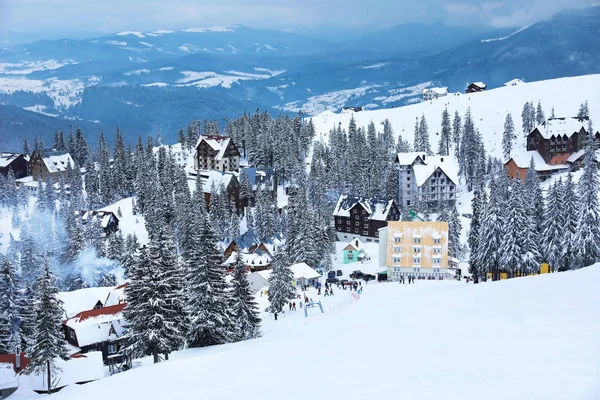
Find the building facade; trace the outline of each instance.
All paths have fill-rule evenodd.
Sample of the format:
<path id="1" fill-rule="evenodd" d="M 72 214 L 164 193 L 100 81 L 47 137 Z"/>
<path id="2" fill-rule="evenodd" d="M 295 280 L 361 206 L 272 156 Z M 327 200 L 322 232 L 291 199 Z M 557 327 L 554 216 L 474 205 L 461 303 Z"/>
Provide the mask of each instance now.
<path id="1" fill-rule="evenodd" d="M 16 153 L 0 153 L 0 174 L 6 177 L 11 169 L 16 179 L 20 179 L 28 175 L 28 164 L 27 160 L 24 155 Z"/>
<path id="2" fill-rule="evenodd" d="M 445 206 L 453 206 L 457 200 L 458 176 L 458 164 L 455 158 L 450 156 L 429 156 L 422 152 L 398 153 L 395 161 L 399 167 L 399 198 L 402 203 L 402 208 L 410 208 L 418 201 L 426 203 L 432 207 Z"/>
<path id="3" fill-rule="evenodd" d="M 446 87 L 435 87 L 433 88 L 424 89 L 423 92 L 423 101 L 427 101 L 436 99 L 440 97 L 444 97 L 448 95 L 448 88 Z"/>
<path id="4" fill-rule="evenodd" d="M 379 229 L 386 226 L 388 221 L 397 221 L 400 217 L 399 209 L 396 205 L 394 200 L 387 200 L 366 198 L 343 195 L 339 199 L 333 215 L 338 239 L 342 241 L 346 241 L 361 237 L 365 237 L 367 242 L 378 241 Z"/>
<path id="5" fill-rule="evenodd" d="M 391 221 L 386 228 L 381 229 L 379 246 L 380 258 L 380 266 L 387 268 L 387 279 L 399 281 L 402 277 L 413 277 L 417 279 L 436 280 L 451 279 L 455 277 L 448 272 L 449 263 L 448 252 L 448 222 L 395 221 Z"/>
<path id="6" fill-rule="evenodd" d="M 205 170 L 232 171 L 238 171 L 240 167 L 240 153 L 236 145 L 230 137 L 222 136 L 212 136 L 204 135 L 199 138 L 195 147 L 194 162 L 195 169 Z"/>
<path id="7" fill-rule="evenodd" d="M 588 117 L 576 118 L 550 118 L 537 126 L 531 131 L 527 137 L 527 151 L 537 151 L 546 163 L 550 165 L 565 165 L 572 154 L 581 150 L 585 147 L 587 132 L 586 128 L 589 121 Z M 600 142 L 600 133 L 596 131 L 594 138 L 597 146 Z"/>
<path id="8" fill-rule="evenodd" d="M 73 169 L 75 166 L 74 161 L 69 153 L 65 151 L 44 151 L 43 153 L 36 150 L 31 155 L 28 166 L 34 181 L 43 181 L 47 179 L 50 179 L 57 182 L 61 175 L 65 175 L 69 164 Z"/>

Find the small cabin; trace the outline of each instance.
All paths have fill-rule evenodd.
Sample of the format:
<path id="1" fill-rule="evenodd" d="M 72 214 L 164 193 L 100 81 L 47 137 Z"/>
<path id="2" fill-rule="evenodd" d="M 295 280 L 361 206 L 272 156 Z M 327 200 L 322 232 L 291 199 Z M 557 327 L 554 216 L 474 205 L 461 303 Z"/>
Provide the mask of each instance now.
<path id="1" fill-rule="evenodd" d="M 467 86 L 466 93 L 472 93 L 484 91 L 487 89 L 487 85 L 482 82 L 473 82 L 475 83 L 471 83 Z"/>
<path id="2" fill-rule="evenodd" d="M 363 260 L 366 256 L 366 254 L 362 243 L 357 239 L 353 239 L 343 250 L 344 260 L 344 264 L 352 263 Z"/>

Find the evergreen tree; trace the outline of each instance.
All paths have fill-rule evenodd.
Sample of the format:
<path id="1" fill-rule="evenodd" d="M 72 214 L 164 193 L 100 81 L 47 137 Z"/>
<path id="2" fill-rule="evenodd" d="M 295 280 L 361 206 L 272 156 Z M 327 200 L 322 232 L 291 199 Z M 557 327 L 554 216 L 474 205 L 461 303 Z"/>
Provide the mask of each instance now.
<path id="1" fill-rule="evenodd" d="M 8 259 L 4 259 L 0 272 L 0 354 L 14 354 L 20 347 L 21 338 L 20 331 L 20 312 L 18 302 L 19 293 L 17 292 L 15 279 L 16 275 L 12 265 Z"/>
<path id="2" fill-rule="evenodd" d="M 268 297 L 270 304 L 267 311 L 274 313 L 280 313 L 290 300 L 295 299 L 296 288 L 293 284 L 293 274 L 290 268 L 290 263 L 287 251 L 287 249 L 282 249 L 277 253 L 275 254 L 272 261 L 271 274 L 268 279 L 269 287 Z"/>
<path id="3" fill-rule="evenodd" d="M 533 130 L 535 123 L 535 110 L 533 104 L 534 103 L 526 102 L 523 108 L 521 116 L 522 116 L 522 126 L 525 137 Z"/>
<path id="4" fill-rule="evenodd" d="M 514 125 L 511 114 L 509 113 L 506 118 L 504 126 L 503 136 L 503 140 L 502 145 L 503 143 L 504 158 L 506 159 L 510 158 L 511 153 L 514 142 L 516 138 Z"/>
<path id="5" fill-rule="evenodd" d="M 545 116 L 540 101 L 538 101 L 536 112 L 536 116 L 535 116 L 537 125 L 538 124 L 542 124 L 545 120 Z"/>
<path id="6" fill-rule="evenodd" d="M 246 268 L 243 262 L 240 252 L 237 252 L 234 267 L 232 283 L 232 304 L 231 306 L 233 317 L 241 339 L 243 340 L 260 337 L 260 321 L 258 306 L 251 291 L 249 282 L 246 276 Z"/>
<path id="7" fill-rule="evenodd" d="M 30 154 L 31 152 L 27 139 L 25 137 L 23 145 L 23 154 Z"/>
<path id="8" fill-rule="evenodd" d="M 447 220 L 449 224 L 449 248 L 451 256 L 454 257 L 459 258 L 462 252 L 461 247 L 460 240 L 462 229 L 462 224 L 460 219 L 460 215 L 457 210 L 455 205 L 450 211 Z"/>
<path id="9" fill-rule="evenodd" d="M 587 140 L 584 158 L 583 174 L 580 179 L 579 186 L 580 202 L 575 244 L 577 251 L 578 267 L 586 267 L 600 260 L 600 203 L 598 199 L 598 194 L 600 191 L 600 181 L 598 177 L 598 169 L 595 162 L 595 154 L 594 137 L 592 132 L 588 132 Z"/>
<path id="10" fill-rule="evenodd" d="M 192 347 L 201 347 L 227 343 L 235 340 L 240 335 L 228 307 L 230 300 L 223 269 L 221 252 L 218 248 L 216 234 L 205 217 L 199 229 L 194 230 L 192 234 L 196 239 L 192 241 L 197 245 L 190 252 L 187 258 L 187 311 L 189 323 L 188 336 L 188 344 Z"/>
<path id="11" fill-rule="evenodd" d="M 460 141 L 462 134 L 462 123 L 461 118 L 458 112 L 459 111 L 455 111 L 452 127 L 452 138 L 455 154 L 457 156 L 459 155 L 460 147 Z"/>
<path id="12" fill-rule="evenodd" d="M 523 252 L 522 245 L 522 236 L 526 227 L 526 216 L 524 215 L 523 204 L 524 199 L 521 180 L 518 178 L 512 181 L 510 194 L 506 209 L 504 232 L 502 239 L 500 251 L 500 266 L 503 271 L 510 272 L 513 277 L 516 276 L 517 271 L 521 271 L 522 257 Z"/>
<path id="13" fill-rule="evenodd" d="M 589 109 L 587 99 L 584 104 L 583 102 L 580 106 L 577 116 L 579 118 L 584 118 L 589 117 Z"/>
<path id="14" fill-rule="evenodd" d="M 485 208 L 481 221 L 481 225 L 478 242 L 477 255 L 478 258 L 477 265 L 480 268 L 479 275 L 486 273 L 488 268 L 492 274 L 492 280 L 499 280 L 500 266 L 500 249 L 504 232 L 504 222 L 502 212 L 502 208 L 501 195 L 498 189 L 497 178 L 493 177 L 489 184 L 490 196 Z"/>
<path id="15" fill-rule="evenodd" d="M 475 189 L 471 205 L 472 211 L 472 215 L 468 237 L 468 244 L 470 249 L 469 260 L 469 273 L 474 277 L 474 283 L 478 283 L 479 279 L 478 252 L 479 241 L 483 208 L 485 206 L 485 202 L 483 198 L 486 189 L 479 184 Z"/>
<path id="16" fill-rule="evenodd" d="M 580 212 L 579 201 L 579 197 L 572 179 L 572 174 L 569 172 L 564 188 L 563 195 L 562 213 L 563 229 L 563 247 L 561 257 L 561 264 L 558 271 L 565 271 L 575 268 L 575 256 L 578 234 L 578 219 Z"/>
<path id="17" fill-rule="evenodd" d="M 47 390 L 49 394 L 52 389 L 52 376 L 56 374 L 59 370 L 56 364 L 56 358 L 68 359 L 68 352 L 64 335 L 61 328 L 63 319 L 64 311 L 62 307 L 62 302 L 57 296 L 58 290 L 55 284 L 55 278 L 51 273 L 47 262 L 44 271 L 37 281 L 36 286 L 36 290 L 38 297 L 35 306 L 35 316 L 36 321 L 35 326 L 32 349 L 30 356 L 30 362 L 26 369 L 31 373 L 45 374 L 47 381 Z"/>
<path id="18" fill-rule="evenodd" d="M 557 271 L 559 267 L 562 256 L 563 246 L 563 230 L 565 229 L 562 211 L 563 206 L 562 201 L 562 184 L 559 179 L 550 189 L 546 199 L 546 204 L 543 224 L 544 228 L 542 238 L 542 249 L 543 259 L 548 262 L 553 271 Z"/>
<path id="19" fill-rule="evenodd" d="M 438 155 L 449 155 L 450 145 L 451 140 L 452 130 L 449 113 L 447 108 L 445 108 L 442 114 L 441 131 L 440 139 L 438 147 Z"/>
<path id="20" fill-rule="evenodd" d="M 30 284 L 26 283 L 25 287 L 22 289 L 17 298 L 18 304 L 18 311 L 20 318 L 20 351 L 30 354 L 34 343 L 34 336 L 36 325 L 36 313 L 34 305 L 36 300 L 34 292 Z"/>

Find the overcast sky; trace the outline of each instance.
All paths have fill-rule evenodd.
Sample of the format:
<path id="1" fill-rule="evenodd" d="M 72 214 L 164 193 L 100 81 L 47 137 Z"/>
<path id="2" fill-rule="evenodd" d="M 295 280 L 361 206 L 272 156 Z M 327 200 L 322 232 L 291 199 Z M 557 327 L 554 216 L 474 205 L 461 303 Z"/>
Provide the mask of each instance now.
<path id="1" fill-rule="evenodd" d="M 497 27 L 518 27 L 547 18 L 563 8 L 583 7 L 591 5 L 598 0 L 519 0 L 497 1 L 459 0 L 205 0 L 0 0 L 0 28 L 21 32 L 38 30 L 115 32 L 121 30 L 145 30 L 223 25 L 244 25 L 263 28 L 292 29 L 334 27 L 366 27 L 379 28 L 397 25 L 406 22 L 419 22 L 429 20 L 441 20 L 453 24 L 482 24 Z"/>

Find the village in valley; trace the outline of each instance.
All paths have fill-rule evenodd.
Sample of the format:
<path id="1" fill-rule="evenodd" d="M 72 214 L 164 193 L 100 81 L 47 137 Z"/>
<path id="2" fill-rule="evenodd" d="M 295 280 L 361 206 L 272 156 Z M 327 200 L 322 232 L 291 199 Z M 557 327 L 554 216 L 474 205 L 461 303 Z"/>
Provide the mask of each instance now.
<path id="1" fill-rule="evenodd" d="M 485 132 L 471 108 L 451 109 L 451 101 L 469 96 L 470 103 L 477 104 L 480 94 L 493 95 L 483 82 L 470 83 L 463 94 L 449 93 L 447 88 L 425 88 L 420 107 L 444 104 L 440 127 L 426 123 L 437 117 L 419 107 L 413 137 L 386 119 L 376 126 L 371 113 L 354 106 L 338 114 L 350 123 L 316 122 L 332 115 L 293 118 L 257 113 L 229 121 L 223 130 L 215 121 L 194 122 L 178 133 L 178 144 L 164 144 L 161 134 L 126 145 L 117 130 L 112 151 L 103 133 L 96 144 L 88 144 L 81 131 L 56 133 L 51 147 L 36 139 L 19 153 L 0 153 L 0 241 L 3 306 L 19 315 L 20 326 L 13 331 L 9 312 L 0 319 L 0 399 L 16 392 L 25 400 L 33 392 L 58 391 L 66 387 L 121 376 L 158 362 L 190 362 L 194 349 L 247 341 L 285 340 L 284 332 L 327 326 L 355 312 L 366 316 L 362 302 L 396 298 L 408 310 L 431 293 L 442 301 L 475 296 L 479 288 L 517 288 L 536 279 L 545 284 L 561 281 L 561 274 L 600 262 L 600 223 L 592 213 L 599 211 L 597 156 L 600 134 L 593 126 L 586 98 L 574 101 L 557 116 L 528 99 L 520 115 L 503 114 L 502 150 L 489 147 L 490 132 Z M 35 349 L 41 327 L 31 304 L 54 303 L 60 322 L 53 340 L 63 342 L 51 380 L 43 366 L 30 375 L 28 365 L 40 358 Z M 145 302 L 166 303 L 163 320 L 178 327 L 168 331 L 154 326 Z M 44 286 L 52 300 L 37 300 L 31 288 Z M 528 85 L 516 78 L 499 91 Z M 438 304 L 458 314 L 464 304 Z M 164 335 L 157 344 L 146 337 Z M 590 204 L 590 216 L 583 211 L 584 201 Z"/>

